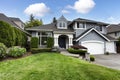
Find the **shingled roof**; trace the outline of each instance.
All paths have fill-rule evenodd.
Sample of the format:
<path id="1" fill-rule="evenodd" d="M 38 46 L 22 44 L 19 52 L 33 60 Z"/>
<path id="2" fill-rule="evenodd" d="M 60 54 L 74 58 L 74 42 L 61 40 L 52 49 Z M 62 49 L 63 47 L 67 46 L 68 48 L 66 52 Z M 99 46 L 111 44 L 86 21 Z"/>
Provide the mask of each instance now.
<path id="1" fill-rule="evenodd" d="M 8 17 L 2 13 L 0 13 L 0 21 L 3 21 L 11 25 L 12 26 L 17 28 L 28 35 L 31 36 L 29 33 L 22 29 L 16 24 L 14 22 L 15 20 L 23 22 L 18 18 Z"/>
<path id="2" fill-rule="evenodd" d="M 18 27 L 13 21 L 10 20 L 12 19 L 10 19 L 5 15 L 1 13 L 0 14 L 0 21 L 3 21 L 8 23 L 13 26 Z"/>
<path id="3" fill-rule="evenodd" d="M 107 29 L 107 33 L 119 32 L 120 30 L 120 24 L 116 25 L 118 24 L 112 24 L 108 26 Z"/>
<path id="4" fill-rule="evenodd" d="M 89 19 L 77 18 L 78 19 L 74 19 L 70 24 L 72 24 L 74 22 L 83 22 L 92 23 L 104 25 L 108 25 L 110 24 L 98 21 L 90 20 Z"/>
<path id="5" fill-rule="evenodd" d="M 35 27 L 27 28 L 25 29 L 28 31 L 48 31 L 61 32 L 68 32 L 73 33 L 74 31 L 68 28 L 69 29 L 59 29 L 57 28 L 56 23 L 52 23 L 48 24 Z"/>
<path id="6" fill-rule="evenodd" d="M 10 20 L 14 21 L 18 21 L 24 24 L 19 18 L 13 17 L 9 17 Z"/>

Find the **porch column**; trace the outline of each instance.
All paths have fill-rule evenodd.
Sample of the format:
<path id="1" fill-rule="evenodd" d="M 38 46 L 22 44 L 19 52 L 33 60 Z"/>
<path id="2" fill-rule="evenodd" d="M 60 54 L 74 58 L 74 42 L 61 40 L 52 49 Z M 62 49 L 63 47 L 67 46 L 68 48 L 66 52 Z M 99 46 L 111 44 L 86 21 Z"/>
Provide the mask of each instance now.
<path id="1" fill-rule="evenodd" d="M 72 42 L 73 37 L 72 39 L 70 36 L 69 41 L 69 47 L 73 45 Z"/>
<path id="2" fill-rule="evenodd" d="M 57 47 L 58 47 L 58 37 L 54 37 L 54 46 Z"/>
<path id="3" fill-rule="evenodd" d="M 54 47 L 59 47 L 58 42 L 59 34 L 54 34 Z"/>
<path id="4" fill-rule="evenodd" d="M 68 48 L 73 45 L 73 34 L 69 34 L 68 36 L 69 40 L 69 47 Z"/>
<path id="5" fill-rule="evenodd" d="M 39 39 L 40 44 L 39 44 L 41 47 L 42 43 L 42 35 L 40 31 L 39 33 L 39 37 L 40 41 Z"/>

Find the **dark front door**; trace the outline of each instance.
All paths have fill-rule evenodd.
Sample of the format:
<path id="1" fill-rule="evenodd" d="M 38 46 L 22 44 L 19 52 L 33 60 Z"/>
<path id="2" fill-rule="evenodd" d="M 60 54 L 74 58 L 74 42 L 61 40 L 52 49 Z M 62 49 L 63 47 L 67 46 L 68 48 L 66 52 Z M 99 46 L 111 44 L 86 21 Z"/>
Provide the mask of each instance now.
<path id="1" fill-rule="evenodd" d="M 58 42 L 60 48 L 66 48 L 66 36 L 60 36 Z"/>

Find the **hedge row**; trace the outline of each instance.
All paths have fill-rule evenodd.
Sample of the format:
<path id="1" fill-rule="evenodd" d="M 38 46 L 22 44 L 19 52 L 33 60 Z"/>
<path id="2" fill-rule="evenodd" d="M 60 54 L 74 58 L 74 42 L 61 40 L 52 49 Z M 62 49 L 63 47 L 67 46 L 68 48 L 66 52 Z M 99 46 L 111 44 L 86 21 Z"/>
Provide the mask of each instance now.
<path id="1" fill-rule="evenodd" d="M 51 48 L 32 48 L 31 50 L 32 54 L 44 52 L 51 52 Z"/>
<path id="2" fill-rule="evenodd" d="M 69 50 L 67 51 L 74 54 L 85 55 L 85 53 L 88 51 L 84 50 L 83 50 L 70 48 L 66 50 Z"/>
<path id="3" fill-rule="evenodd" d="M 38 48 L 38 42 L 39 42 L 37 37 L 32 37 L 31 40 L 31 48 Z"/>
<path id="4" fill-rule="evenodd" d="M 52 48 L 54 45 L 54 38 L 52 37 L 48 37 L 47 40 L 47 48 Z"/>
<path id="5" fill-rule="evenodd" d="M 18 29 L 14 27 L 13 27 L 9 24 L 5 22 L 1 21 L 0 22 L 0 42 L 5 44 L 7 47 L 18 46 L 25 46 L 27 41 L 27 37 L 25 33 L 24 33 Z"/>

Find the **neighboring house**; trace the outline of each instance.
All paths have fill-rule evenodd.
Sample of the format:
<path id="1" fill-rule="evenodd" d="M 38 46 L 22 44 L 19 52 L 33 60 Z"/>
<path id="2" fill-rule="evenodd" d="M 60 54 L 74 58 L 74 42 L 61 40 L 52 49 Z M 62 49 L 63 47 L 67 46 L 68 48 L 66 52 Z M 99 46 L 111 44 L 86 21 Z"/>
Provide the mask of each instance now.
<path id="1" fill-rule="evenodd" d="M 9 17 L 9 19 L 15 23 L 19 28 L 24 30 L 25 25 L 19 18 Z"/>
<path id="2" fill-rule="evenodd" d="M 0 13 L 0 21 L 2 21 L 6 22 L 12 26 L 12 27 L 16 27 L 17 28 L 23 32 L 27 34 L 29 40 L 30 42 L 30 36 L 31 36 L 28 32 L 24 30 L 24 24 L 19 18 L 9 17 L 8 17 L 2 13 Z"/>
<path id="3" fill-rule="evenodd" d="M 112 24 L 108 26 L 107 29 L 107 34 L 112 37 L 117 39 L 120 38 L 120 24 Z"/>
<path id="4" fill-rule="evenodd" d="M 91 20 L 84 19 L 80 18 L 78 18 L 72 21 L 68 21 L 64 16 L 61 16 L 57 21 L 56 23 L 52 23 L 36 27 L 29 28 L 25 29 L 30 32 L 32 35 L 32 37 L 38 37 L 39 39 L 39 44 L 37 44 L 41 47 L 45 46 L 46 44 L 47 37 L 53 37 L 54 39 L 54 46 L 62 48 L 66 48 L 66 49 L 73 45 L 78 44 L 76 45 L 81 45 L 87 48 L 89 53 L 92 54 L 104 54 L 105 52 L 116 53 L 115 40 L 115 39 L 107 35 L 106 36 L 107 30 L 106 26 L 110 24 L 102 23 L 104 22 L 99 22 Z"/>

